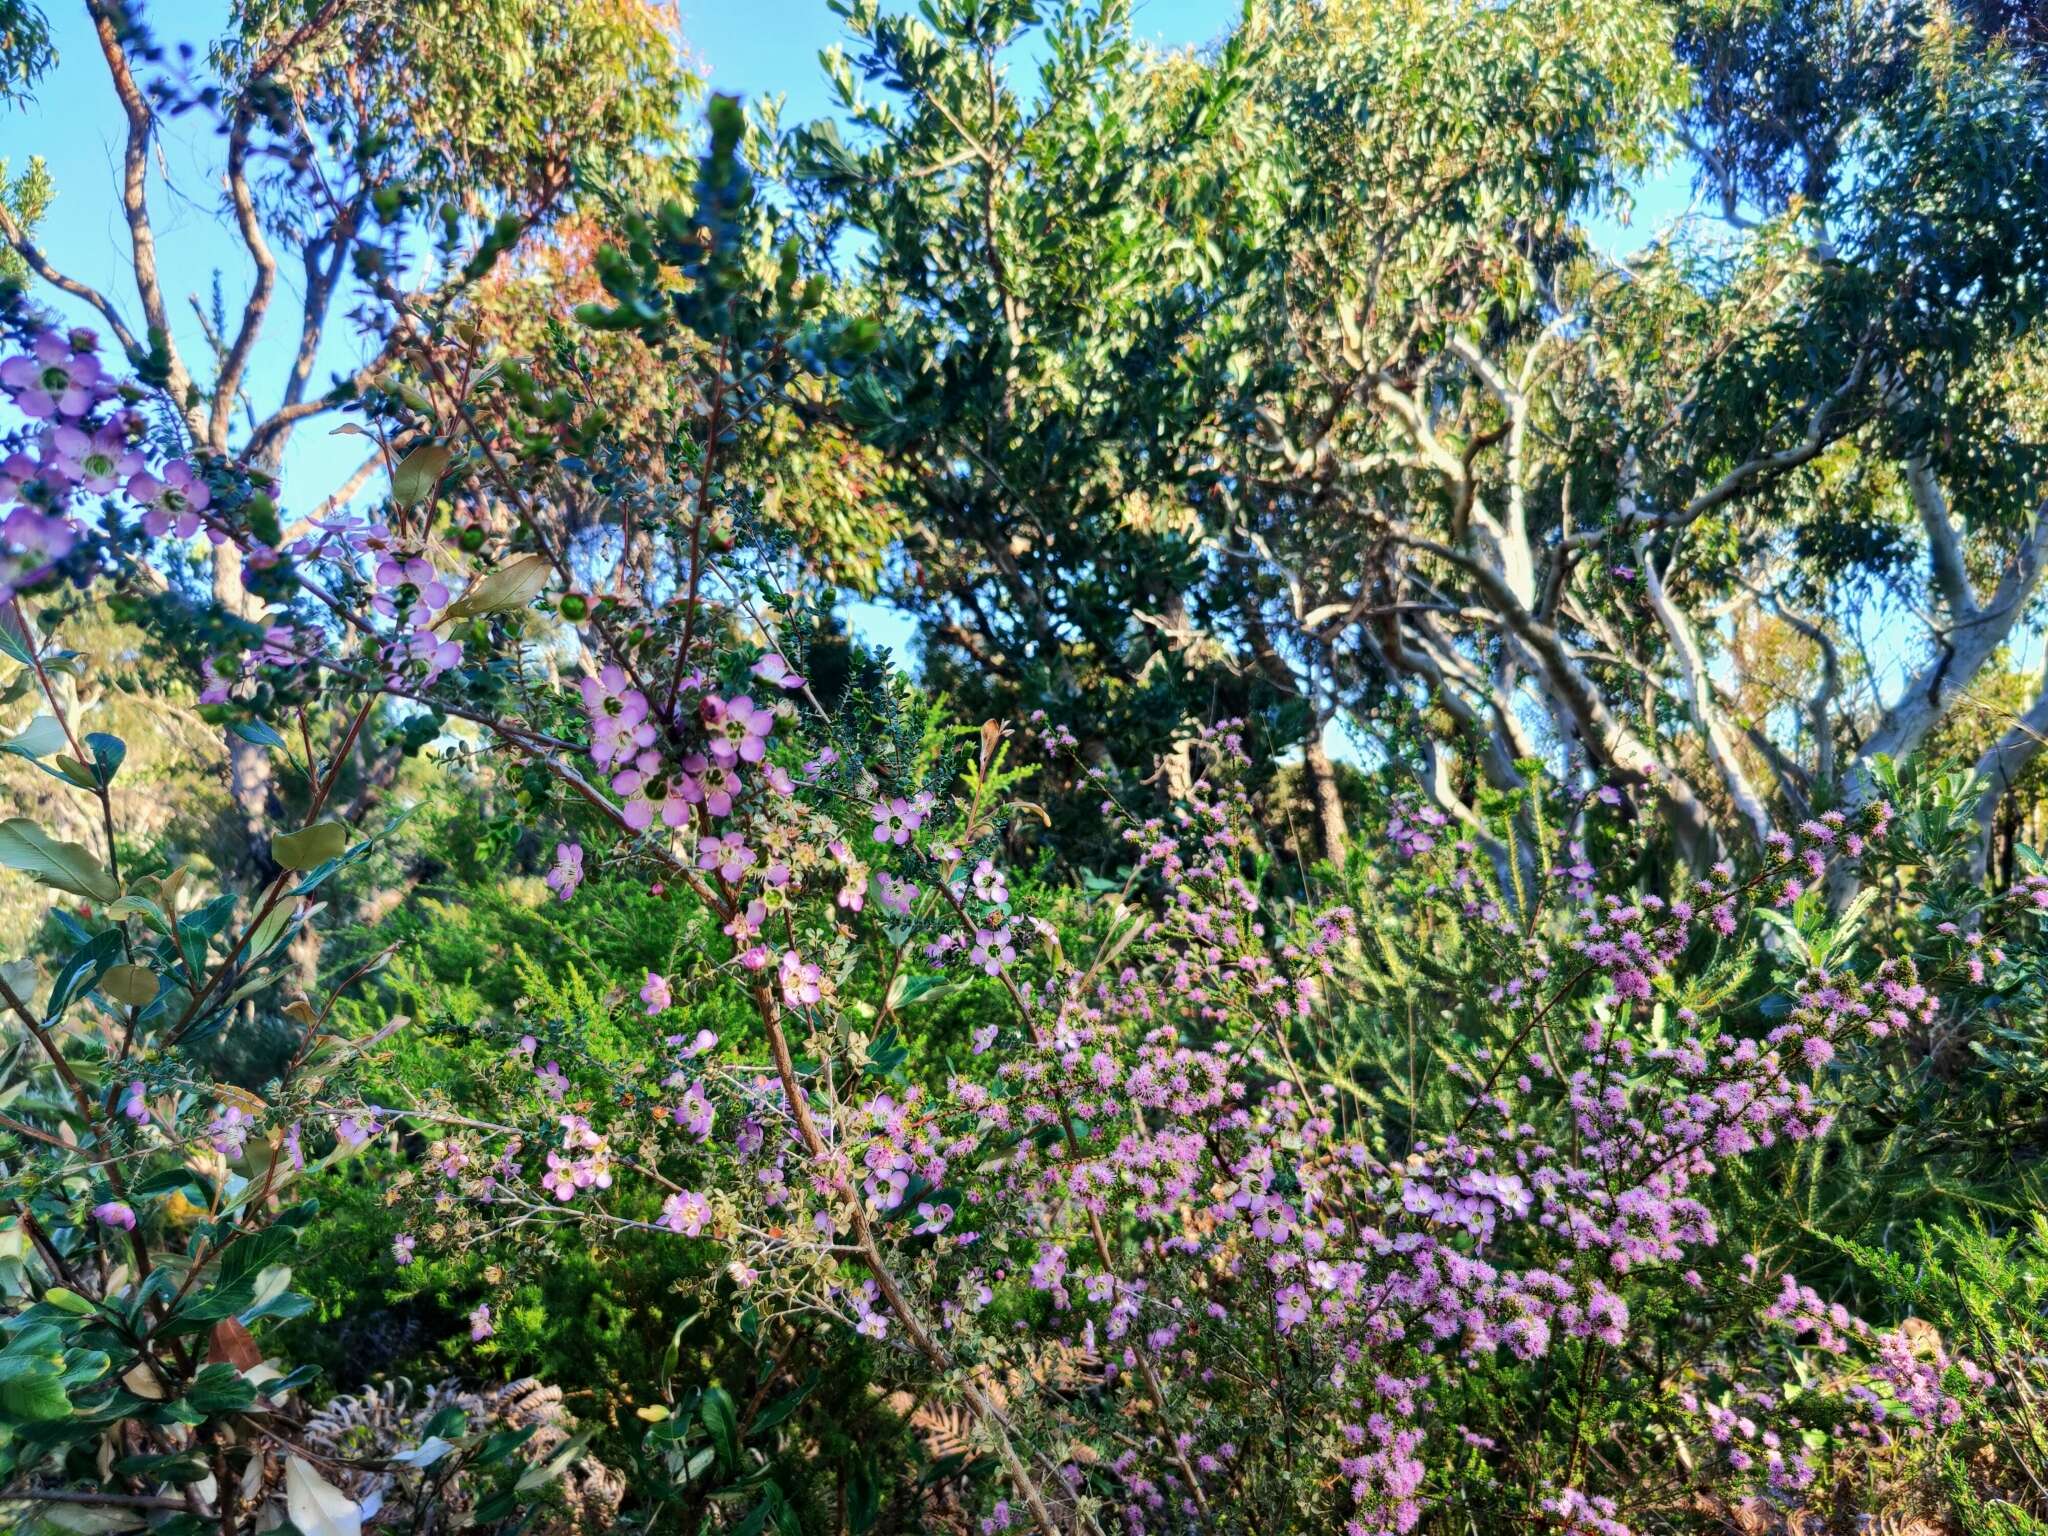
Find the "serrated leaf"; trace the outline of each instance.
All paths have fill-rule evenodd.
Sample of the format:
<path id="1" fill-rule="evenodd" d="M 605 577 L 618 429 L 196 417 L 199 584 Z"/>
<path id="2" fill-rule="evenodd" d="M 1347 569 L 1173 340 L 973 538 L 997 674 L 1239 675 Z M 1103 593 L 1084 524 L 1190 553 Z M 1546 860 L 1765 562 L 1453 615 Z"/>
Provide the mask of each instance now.
<path id="1" fill-rule="evenodd" d="M 25 818 L 13 818 L 0 823 L 0 866 L 26 873 L 37 882 L 96 902 L 109 903 L 119 899 L 123 891 L 88 851 L 78 845 L 59 841 Z"/>

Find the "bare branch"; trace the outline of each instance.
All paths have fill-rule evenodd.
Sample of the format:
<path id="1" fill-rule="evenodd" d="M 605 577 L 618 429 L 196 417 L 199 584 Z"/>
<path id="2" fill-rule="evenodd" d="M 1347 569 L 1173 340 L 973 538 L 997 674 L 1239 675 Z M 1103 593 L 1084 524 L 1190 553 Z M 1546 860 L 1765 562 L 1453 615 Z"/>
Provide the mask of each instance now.
<path id="1" fill-rule="evenodd" d="M 1860 390 L 1869 372 L 1870 352 L 1861 349 L 1845 382 L 1816 406 L 1810 416 L 1806 434 L 1799 442 L 1777 453 L 1757 456 L 1734 468 L 1671 516 L 1654 521 L 1656 527 L 1680 529 L 1744 494 L 1763 481 L 1804 464 L 1817 457 L 1836 441 L 1843 407 Z"/>
<path id="2" fill-rule="evenodd" d="M 122 204 L 130 236 L 135 282 L 151 339 L 160 338 L 167 359 L 166 384 L 173 403 L 184 414 L 195 439 L 205 440 L 205 422 L 192 403 L 192 381 L 172 335 L 157 265 L 154 235 L 146 200 L 147 156 L 153 116 L 134 78 L 109 0 L 87 0 L 87 7 L 128 127 L 123 155 Z"/>
<path id="3" fill-rule="evenodd" d="M 1990 601 L 1947 634 L 1935 657 L 1915 676 L 1902 696 L 1886 711 L 1879 725 L 1862 747 L 1852 771 L 1853 791 L 1859 798 L 1869 791 L 1868 766 L 1879 755 L 1896 758 L 1911 752 L 1943 718 L 2014 629 L 2039 585 L 2048 548 L 2048 497 L 2035 508 L 2030 531 L 2014 551 Z"/>
<path id="4" fill-rule="evenodd" d="M 62 273 L 49 260 L 4 204 L 0 204 L 0 234 L 34 273 L 55 288 L 85 302 L 105 319 L 118 342 L 131 357 L 141 356 L 146 349 L 139 347 L 135 337 L 111 302 L 95 289 Z"/>
<path id="5" fill-rule="evenodd" d="M 1946 495 L 1924 454 L 1914 454 L 1904 465 L 1905 481 L 1928 537 L 1933 577 L 1953 620 L 1960 623 L 1976 616 L 1979 609 L 1966 570 L 1957 530 L 1952 519 Z"/>
<path id="6" fill-rule="evenodd" d="M 237 334 L 222 360 L 215 386 L 213 406 L 208 425 L 208 444 L 218 453 L 226 453 L 232 411 L 252 351 L 265 323 L 276 283 L 277 265 L 261 228 L 248 185 L 246 165 L 253 111 L 246 99 L 236 107 L 228 142 L 226 180 L 237 227 L 257 271 Z"/>
<path id="7" fill-rule="evenodd" d="M 1671 599 L 1646 536 L 1638 541 L 1637 551 L 1650 604 L 1668 638 L 1687 692 L 1694 719 L 1701 729 L 1710 758 L 1740 816 L 1747 825 L 1760 847 L 1771 828 L 1770 814 L 1742 766 L 1734 743 L 1730 740 L 1713 697 L 1712 686 L 1690 622 Z"/>

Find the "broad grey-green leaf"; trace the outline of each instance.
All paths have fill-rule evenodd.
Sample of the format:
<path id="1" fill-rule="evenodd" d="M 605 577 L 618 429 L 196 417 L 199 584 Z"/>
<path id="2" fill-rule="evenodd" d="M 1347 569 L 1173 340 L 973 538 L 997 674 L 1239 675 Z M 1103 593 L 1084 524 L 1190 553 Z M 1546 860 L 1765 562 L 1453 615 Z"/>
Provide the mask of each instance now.
<path id="1" fill-rule="evenodd" d="M 33 759 L 42 757 L 67 745 L 68 740 L 61 722 L 52 715 L 38 715 L 24 729 L 4 742 L 0 742 L 0 750 Z"/>
<path id="2" fill-rule="evenodd" d="M 298 871 L 310 870 L 339 855 L 347 848 L 348 828 L 338 820 L 326 819 L 295 832 L 276 836 L 272 842 L 272 855 L 281 867 Z"/>
<path id="3" fill-rule="evenodd" d="M 14 818 L 0 823 L 0 865 L 26 873 L 42 884 L 98 902 L 113 902 L 121 896 L 121 888 L 101 867 L 95 858 L 79 845 L 58 841 L 26 818 Z"/>
<path id="4" fill-rule="evenodd" d="M 444 444 L 427 443 L 413 449 L 401 461 L 392 476 L 392 494 L 394 502 L 407 507 L 416 506 L 428 497 L 453 458 L 452 450 Z"/>
<path id="5" fill-rule="evenodd" d="M 287 1458 L 285 1473 L 287 1515 L 305 1536 L 361 1536 L 362 1523 L 361 1508 L 298 1456 Z"/>
<path id="6" fill-rule="evenodd" d="M 524 607 L 545 588 L 552 574 L 552 567 L 544 556 L 528 553 L 486 574 L 444 610 L 435 622 L 456 620 Z"/>
<path id="7" fill-rule="evenodd" d="M 122 964 L 111 967 L 101 978 L 99 984 L 100 991 L 116 1002 L 131 1007 L 141 1007 L 153 1001 L 159 989 L 158 977 L 146 966 L 135 964 Z"/>

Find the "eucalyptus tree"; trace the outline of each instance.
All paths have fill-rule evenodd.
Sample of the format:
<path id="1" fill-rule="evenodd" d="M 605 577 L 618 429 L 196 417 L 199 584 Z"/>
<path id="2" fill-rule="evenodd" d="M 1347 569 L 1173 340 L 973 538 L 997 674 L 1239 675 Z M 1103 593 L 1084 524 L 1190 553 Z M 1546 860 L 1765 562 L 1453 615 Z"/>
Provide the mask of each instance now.
<path id="1" fill-rule="evenodd" d="M 1778 815 L 1869 793 L 1871 764 L 1918 748 L 2019 635 L 2039 579 L 2048 111 L 2027 54 L 1952 15 L 1850 6 L 1712 9 L 1552 0 L 1503 7 L 1352 2 L 1261 6 L 1207 59 L 1135 56 L 1115 13 L 1061 13 L 1035 97 L 1010 94 L 997 60 L 1030 11 L 966 5 L 931 24 L 854 11 L 863 74 L 890 95 L 864 107 L 843 64 L 840 87 L 868 139 L 856 154 L 817 134 L 822 185 L 875 240 L 864 268 L 901 342 L 861 403 L 931 541 L 906 577 L 936 650 L 1037 699 L 1087 699 L 1081 678 L 1172 677 L 1148 711 L 1286 699 L 1311 750 L 1328 718 L 1364 725 L 1478 836 L 1487 797 L 1544 783 L 1650 794 L 1693 855 L 1764 837 Z M 1720 214 L 1617 262 L 1588 235 L 1641 178 L 1679 154 Z M 2038 746 L 2048 698 L 1983 747 L 1985 812 Z M 1730 663 L 1762 631 L 1803 670 L 1782 696 L 1753 697 Z M 1328 764 L 1310 751 L 1330 851 L 1345 834 Z"/>

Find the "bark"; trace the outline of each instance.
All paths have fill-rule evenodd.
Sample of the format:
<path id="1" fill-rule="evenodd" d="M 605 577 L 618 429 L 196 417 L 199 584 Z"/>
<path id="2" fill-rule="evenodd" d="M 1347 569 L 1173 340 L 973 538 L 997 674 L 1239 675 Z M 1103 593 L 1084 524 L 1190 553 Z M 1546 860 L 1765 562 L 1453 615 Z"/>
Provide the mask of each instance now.
<path id="1" fill-rule="evenodd" d="M 1304 763 L 1315 810 L 1319 848 L 1322 856 L 1335 865 L 1342 866 L 1348 847 L 1348 832 L 1336 769 L 1323 740 L 1324 721 L 1312 715 L 1310 728 L 1304 741 Z"/>

